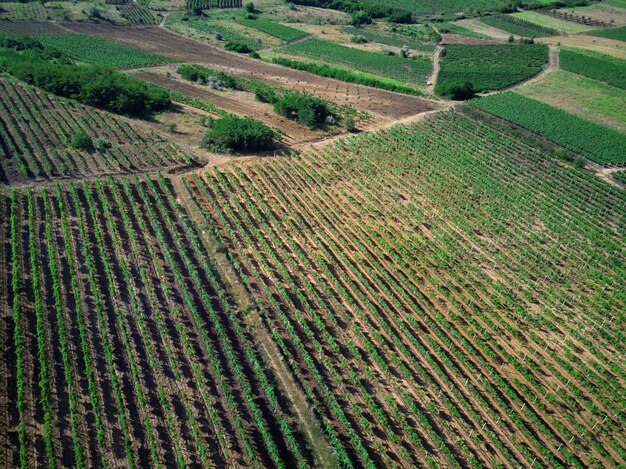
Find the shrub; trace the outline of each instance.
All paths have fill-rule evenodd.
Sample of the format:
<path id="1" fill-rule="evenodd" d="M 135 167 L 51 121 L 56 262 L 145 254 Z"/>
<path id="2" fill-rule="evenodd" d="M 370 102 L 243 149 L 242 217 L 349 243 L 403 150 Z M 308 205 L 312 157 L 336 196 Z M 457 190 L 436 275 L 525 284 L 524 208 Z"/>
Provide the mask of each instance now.
<path id="1" fill-rule="evenodd" d="M 233 41 L 229 41 L 224 45 L 224 49 L 234 52 L 245 54 L 252 52 L 251 48 L 245 44 L 239 42 Z"/>
<path id="2" fill-rule="evenodd" d="M 393 23 L 402 24 L 410 24 L 414 23 L 413 17 L 410 12 L 402 11 L 395 11 L 388 16 L 388 20 Z"/>
<path id="3" fill-rule="evenodd" d="M 330 113 L 324 101 L 319 98 L 301 93 L 287 91 L 283 97 L 274 104 L 274 108 L 275 112 L 288 118 L 294 119 L 299 123 L 313 129 L 318 127 L 324 123 L 326 118 Z"/>
<path id="4" fill-rule="evenodd" d="M 368 14 L 363 11 L 358 11 L 352 15 L 351 22 L 350 22 L 352 26 L 354 26 L 358 27 L 366 24 L 370 24 L 372 23 L 372 19 Z"/>
<path id="5" fill-rule="evenodd" d="M 249 13 L 253 13 L 256 11 L 255 8 L 254 3 L 250 2 L 245 4 L 245 10 Z"/>
<path id="6" fill-rule="evenodd" d="M 232 152 L 265 150 L 272 148 L 275 142 L 278 138 L 276 132 L 261 122 L 249 117 L 242 118 L 235 116 L 227 116 L 214 122 L 203 138 L 203 146 L 214 151 L 232 151 Z"/>
<path id="7" fill-rule="evenodd" d="M 475 94 L 473 85 L 469 81 L 463 84 L 459 83 L 448 82 L 438 87 L 437 93 L 441 96 L 447 97 L 457 101 L 461 101 L 473 98 Z"/>
<path id="8" fill-rule="evenodd" d="M 355 128 L 355 122 L 353 118 L 349 116 L 343 120 L 343 122 L 344 128 L 349 132 L 354 132 Z"/>
<path id="9" fill-rule="evenodd" d="M 69 147 L 74 149 L 86 151 L 90 151 L 94 149 L 93 143 L 90 137 L 83 131 L 79 130 L 71 136 L 69 143 Z"/>
<path id="10" fill-rule="evenodd" d="M 96 139 L 95 146 L 98 149 L 105 149 L 109 147 L 110 145 L 110 143 L 105 138 L 101 137 L 100 137 Z"/>
<path id="11" fill-rule="evenodd" d="M 581 157 L 577 157 L 573 159 L 572 165 L 576 168 L 577 168 L 581 169 L 585 167 L 585 159 Z"/>
<path id="12" fill-rule="evenodd" d="M 358 35 L 352 35 L 350 39 L 351 42 L 356 44 L 367 43 L 368 41 L 364 36 Z"/>

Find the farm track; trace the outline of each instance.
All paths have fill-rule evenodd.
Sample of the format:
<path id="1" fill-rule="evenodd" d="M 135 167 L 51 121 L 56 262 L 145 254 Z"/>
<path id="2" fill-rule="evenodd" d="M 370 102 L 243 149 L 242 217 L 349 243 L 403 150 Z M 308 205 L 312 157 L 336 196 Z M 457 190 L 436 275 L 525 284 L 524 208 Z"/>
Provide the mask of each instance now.
<path id="1" fill-rule="evenodd" d="M 101 36 L 127 43 L 139 48 L 182 60 L 186 62 L 205 63 L 215 69 L 241 77 L 255 79 L 289 89 L 308 92 L 339 103 L 349 104 L 360 110 L 393 119 L 398 119 L 418 113 L 441 108 L 440 103 L 414 96 L 403 95 L 384 90 L 346 83 L 244 57 L 239 54 L 230 53 L 204 43 L 198 42 L 159 28 L 129 28 L 77 23 L 63 23 L 64 27 L 72 31 Z"/>

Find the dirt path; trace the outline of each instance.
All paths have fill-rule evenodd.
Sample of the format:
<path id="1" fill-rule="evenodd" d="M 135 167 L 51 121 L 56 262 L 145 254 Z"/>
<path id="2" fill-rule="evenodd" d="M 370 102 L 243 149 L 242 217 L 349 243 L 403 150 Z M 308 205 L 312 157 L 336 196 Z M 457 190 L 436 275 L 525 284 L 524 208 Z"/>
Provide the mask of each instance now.
<path id="1" fill-rule="evenodd" d="M 431 95 L 434 94 L 434 89 L 435 89 L 440 69 L 440 57 L 444 47 L 441 43 L 436 46 L 433 57 L 433 69 L 431 74 L 428 80 L 432 85 L 429 86 L 428 91 Z"/>
<path id="2" fill-rule="evenodd" d="M 247 325 L 254 338 L 254 342 L 258 345 L 276 377 L 280 382 L 281 389 L 286 395 L 298 419 L 298 426 L 306 437 L 317 466 L 322 467 L 338 467 L 339 463 L 336 458 L 335 453 L 328 443 L 320 425 L 309 405 L 306 396 L 294 380 L 291 372 L 287 367 L 278 348 L 271 337 L 271 333 L 264 324 L 258 312 L 253 308 L 253 304 L 245 288 L 239 281 L 226 255 L 216 249 L 217 243 L 210 229 L 205 229 L 206 223 L 183 183 L 182 176 L 178 175 L 170 178 L 178 197 L 177 201 L 183 205 L 197 227 L 201 229 L 201 241 L 214 260 L 218 271 L 223 278 L 230 285 L 233 296 L 241 312 L 241 316 Z"/>

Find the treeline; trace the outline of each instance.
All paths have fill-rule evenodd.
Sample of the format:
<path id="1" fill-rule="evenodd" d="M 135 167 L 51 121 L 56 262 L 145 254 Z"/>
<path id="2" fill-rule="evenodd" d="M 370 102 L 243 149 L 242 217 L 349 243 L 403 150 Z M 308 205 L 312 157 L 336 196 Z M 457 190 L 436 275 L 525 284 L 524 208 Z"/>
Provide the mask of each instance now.
<path id="1" fill-rule="evenodd" d="M 143 82 L 103 66 L 75 64 L 67 57 L 57 51 L 51 52 L 40 43 L 32 38 L 19 38 L 0 36 L 0 71 L 5 72 L 24 82 L 56 95 L 76 100 L 84 104 L 102 108 L 120 114 L 137 114 L 164 109 L 171 104 L 169 94 L 161 90 L 148 86 Z"/>

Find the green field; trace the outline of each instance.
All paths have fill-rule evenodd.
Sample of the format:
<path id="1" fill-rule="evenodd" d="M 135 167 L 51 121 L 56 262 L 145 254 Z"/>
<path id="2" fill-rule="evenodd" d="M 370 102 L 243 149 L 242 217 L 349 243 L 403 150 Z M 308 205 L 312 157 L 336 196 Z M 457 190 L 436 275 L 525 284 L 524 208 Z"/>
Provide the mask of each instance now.
<path id="1" fill-rule="evenodd" d="M 17 20 L 35 20 L 42 21 L 48 18 L 47 12 L 42 3 L 36 2 L 22 3 L 4 2 L 0 2 L 0 19 Z"/>
<path id="2" fill-rule="evenodd" d="M 584 119 L 552 106 L 514 92 L 508 92 L 472 100 L 472 105 L 543 136 L 551 141 L 600 164 L 617 164 L 626 163 L 626 135 Z"/>
<path id="3" fill-rule="evenodd" d="M 594 27 L 582 25 L 572 22 L 555 18 L 532 11 L 526 11 L 522 12 L 514 13 L 510 16 L 527 21 L 541 27 L 553 29 L 563 33 L 574 34 L 586 32 L 592 30 Z"/>
<path id="4" fill-rule="evenodd" d="M 227 42 L 235 42 L 244 44 L 253 50 L 259 50 L 263 45 L 261 40 L 251 35 L 251 30 L 240 25 L 231 19 L 227 21 L 220 19 L 213 19 L 213 15 L 209 20 L 197 18 L 188 18 L 179 13 L 174 13 L 168 17 L 166 24 L 168 28 L 181 34 L 199 39 L 207 40 L 219 46 L 223 46 Z M 273 39 L 263 33 L 257 33 L 257 35 L 262 35 L 269 39 Z"/>
<path id="5" fill-rule="evenodd" d="M 551 36 L 559 34 L 557 30 L 537 25 L 534 23 L 509 15 L 496 15 L 492 16 L 486 16 L 481 18 L 481 21 L 486 24 L 513 34 L 530 38 L 545 36 Z"/>
<path id="6" fill-rule="evenodd" d="M 617 40 L 622 41 L 626 41 L 626 25 L 621 27 L 612 29 L 599 30 L 590 32 L 589 34 L 594 36 Z"/>
<path id="7" fill-rule="evenodd" d="M 79 61 L 113 67 L 127 67 L 172 62 L 176 60 L 130 47 L 120 43 L 98 37 L 80 34 L 65 34 L 61 35 L 45 36 L 40 38 L 41 42 L 46 46 L 60 51 Z"/>
<path id="8" fill-rule="evenodd" d="M 243 19 L 237 21 L 238 23 L 248 27 L 256 29 L 285 41 L 291 41 L 307 35 L 307 32 L 294 28 L 270 21 L 260 20 L 259 19 L 253 20 Z"/>
<path id="9" fill-rule="evenodd" d="M 451 83 L 462 83 L 471 82 L 477 92 L 501 89 L 518 83 L 539 73 L 548 60 L 548 48 L 544 45 L 461 45 L 453 44 L 445 47 L 443 58 L 440 63 L 441 68 L 437 84 L 438 89 L 444 88 Z"/>
<path id="10" fill-rule="evenodd" d="M 432 53 L 435 47 L 433 44 L 425 43 L 414 38 L 396 34 L 387 34 L 363 28 L 350 27 L 342 28 L 342 32 L 355 36 L 359 36 L 365 38 L 368 42 L 372 42 L 396 47 L 400 48 L 406 45 L 415 50 Z"/>
<path id="11" fill-rule="evenodd" d="M 559 55 L 561 68 L 570 72 L 574 73 L 607 83 L 618 88 L 626 89 L 626 60 L 622 60 L 614 57 L 599 53 L 582 49 L 569 49 L 561 48 Z"/>
<path id="12" fill-rule="evenodd" d="M 516 89 L 519 93 L 565 110 L 581 117 L 616 129 L 626 133 L 626 114 L 623 109 L 626 102 L 626 91 L 582 76 L 563 71 L 557 71 L 546 76 L 544 80 Z"/>
<path id="13" fill-rule="evenodd" d="M 378 53 L 370 52 L 343 46 L 329 41 L 317 39 L 307 39 L 307 40 L 286 46 L 277 50 L 278 52 L 320 60 L 334 65 L 339 64 L 357 70 L 410 83 L 424 84 L 431 71 L 432 64 L 430 59 L 418 56 L 413 58 L 407 59 L 397 56 L 386 56 L 382 52 Z"/>

